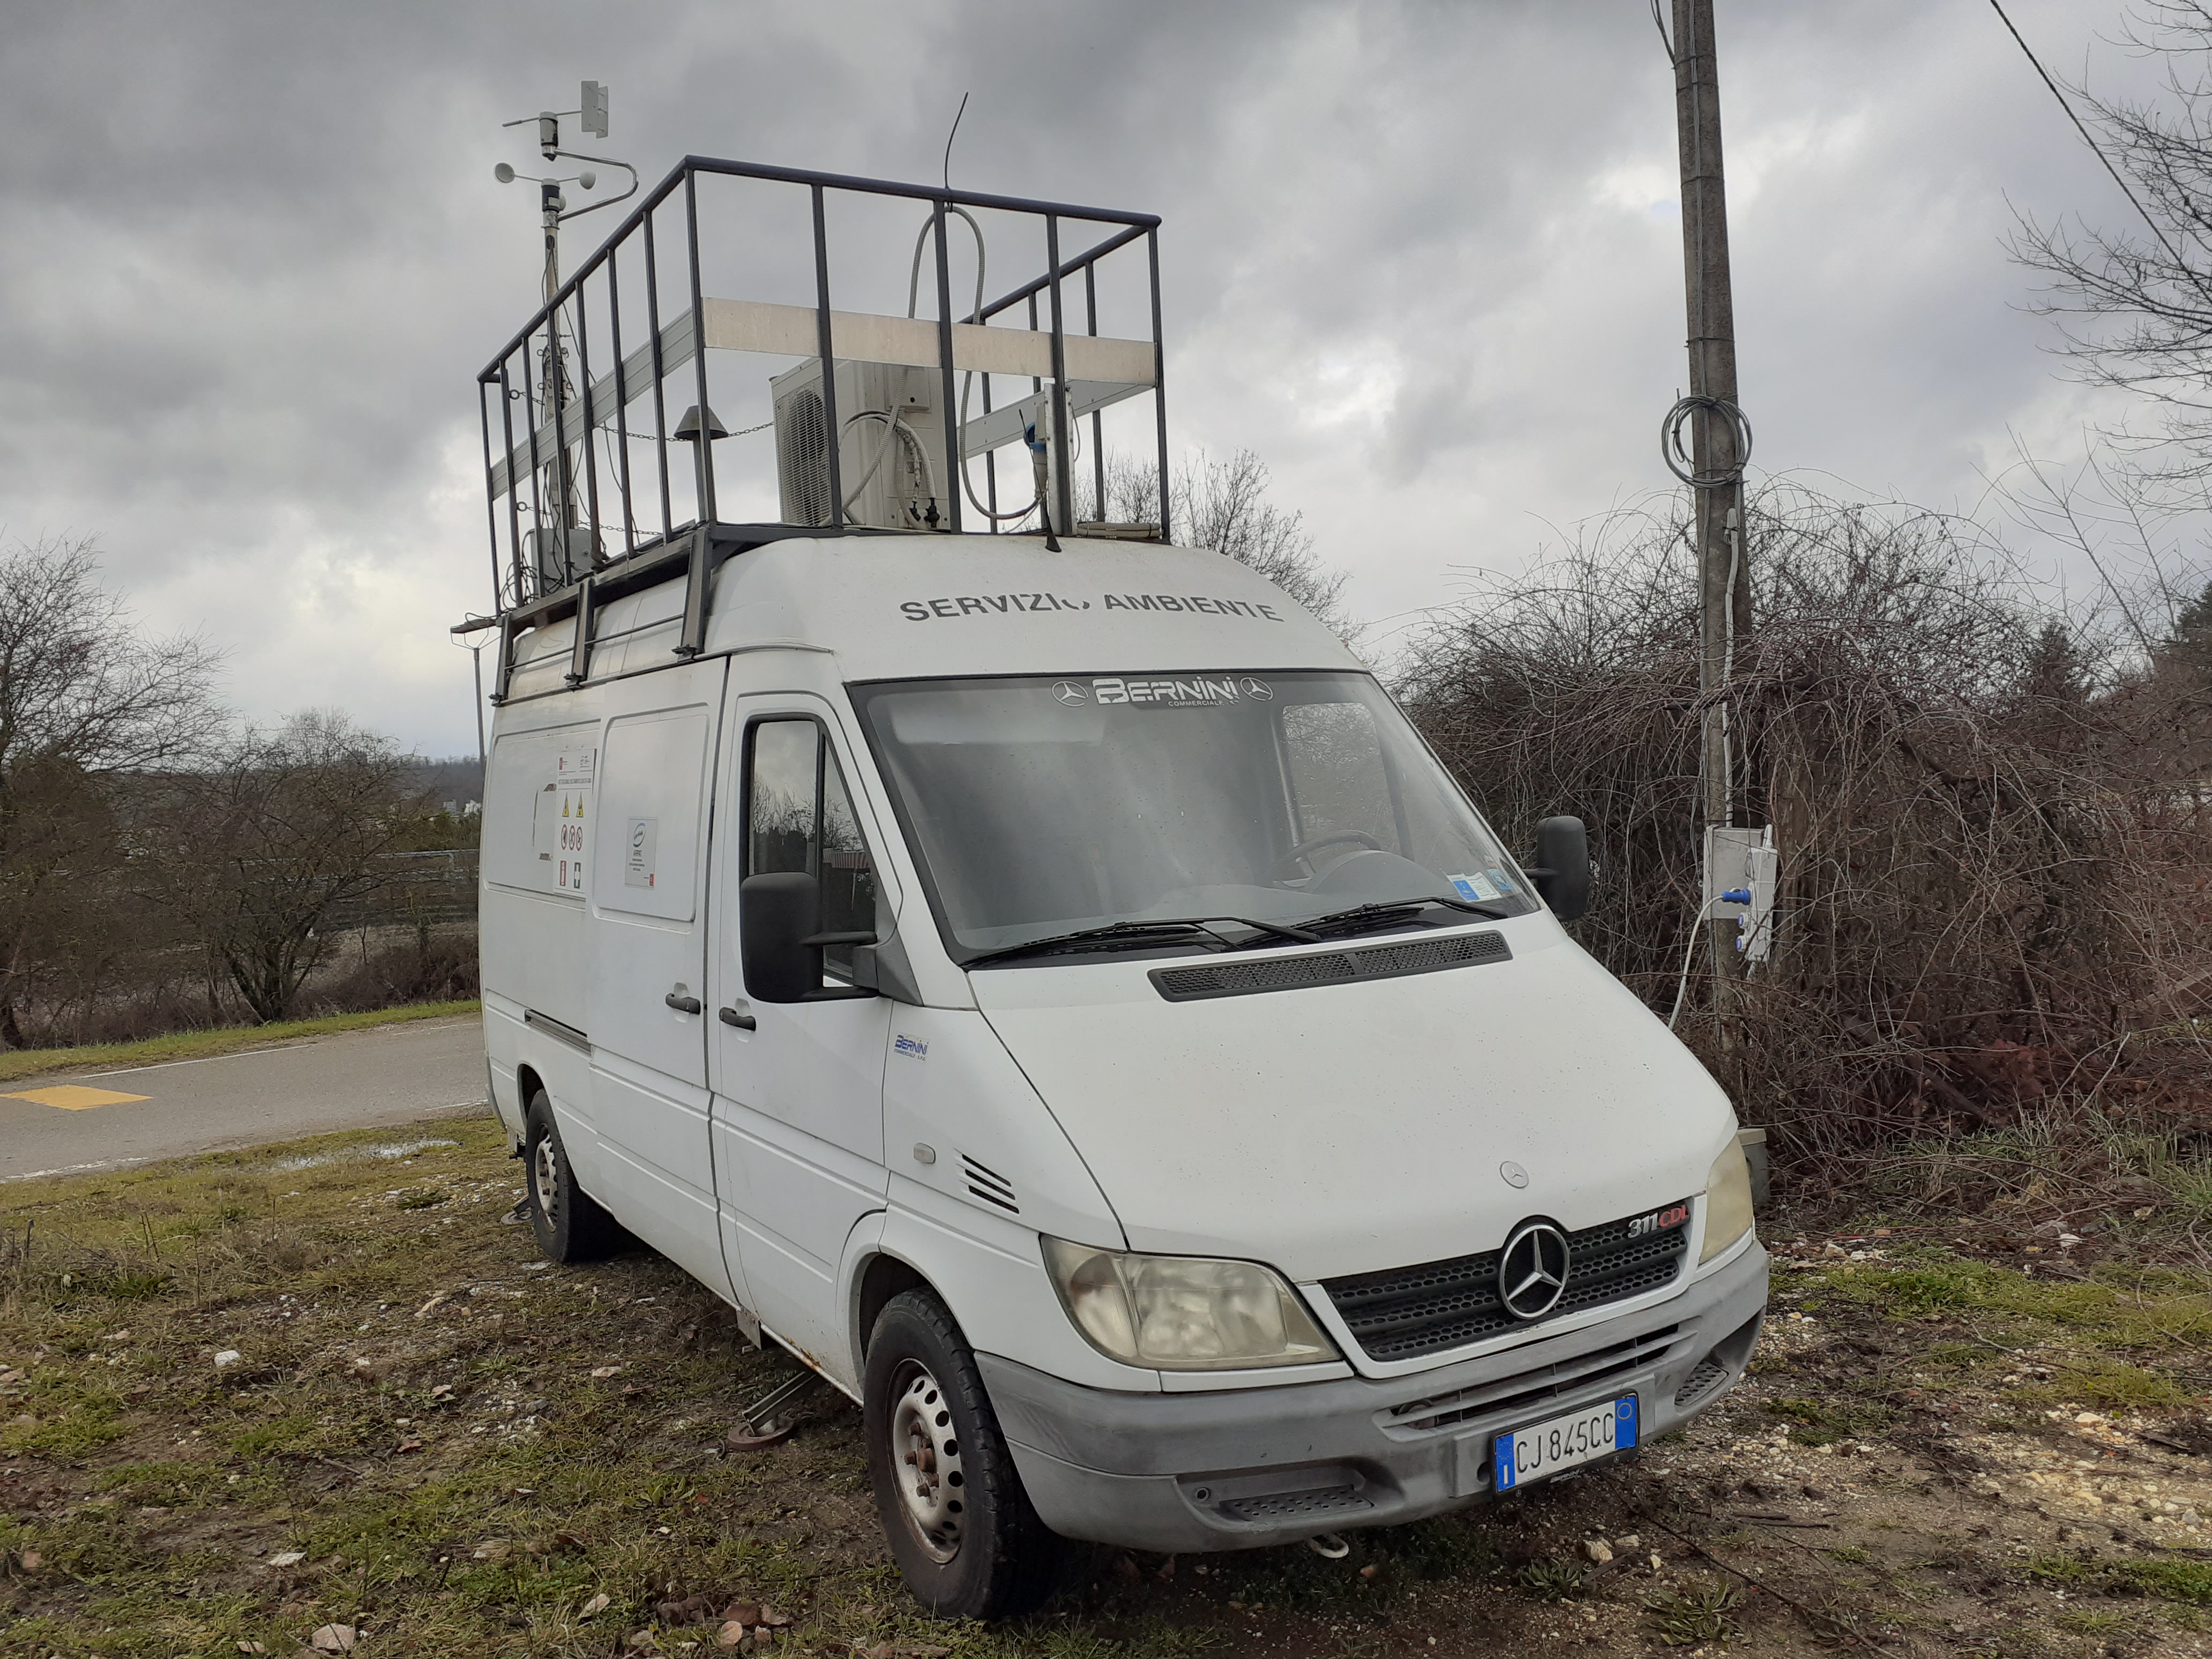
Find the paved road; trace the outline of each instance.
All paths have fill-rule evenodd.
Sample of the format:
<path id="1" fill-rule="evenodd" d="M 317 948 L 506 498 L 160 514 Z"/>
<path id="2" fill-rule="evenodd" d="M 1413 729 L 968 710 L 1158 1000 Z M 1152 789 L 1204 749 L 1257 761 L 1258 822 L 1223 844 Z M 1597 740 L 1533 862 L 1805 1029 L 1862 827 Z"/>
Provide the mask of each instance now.
<path id="1" fill-rule="evenodd" d="M 465 1115 L 487 1110 L 481 1021 L 467 1016 L 348 1032 L 229 1056 L 0 1085 L 0 1182 L 134 1163 L 343 1129 L 408 1121 L 446 1110 Z"/>

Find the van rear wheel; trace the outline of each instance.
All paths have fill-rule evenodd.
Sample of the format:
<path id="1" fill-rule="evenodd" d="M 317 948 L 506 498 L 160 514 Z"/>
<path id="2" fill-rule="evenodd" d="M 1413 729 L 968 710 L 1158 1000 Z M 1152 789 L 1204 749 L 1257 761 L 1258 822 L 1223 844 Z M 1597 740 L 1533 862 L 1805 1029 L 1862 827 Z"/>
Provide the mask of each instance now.
<path id="1" fill-rule="evenodd" d="M 864 1434 L 879 1515 L 908 1588 L 924 1608 L 939 1617 L 992 1619 L 1023 1611 L 1040 1601 L 1049 1589 L 1060 1541 L 1040 1521 L 1021 1483 L 970 1352 L 947 1310 L 934 1295 L 916 1289 L 891 1298 L 876 1322 L 868 1348 L 864 1385 Z"/>
<path id="2" fill-rule="evenodd" d="M 564 1263 L 598 1260 L 612 1253 L 624 1237 L 616 1220 L 577 1185 L 563 1146 L 547 1094 L 540 1088 L 531 1098 L 526 1116 L 525 1155 L 528 1180 L 527 1199 L 532 1229 L 542 1252 L 550 1261 Z"/>

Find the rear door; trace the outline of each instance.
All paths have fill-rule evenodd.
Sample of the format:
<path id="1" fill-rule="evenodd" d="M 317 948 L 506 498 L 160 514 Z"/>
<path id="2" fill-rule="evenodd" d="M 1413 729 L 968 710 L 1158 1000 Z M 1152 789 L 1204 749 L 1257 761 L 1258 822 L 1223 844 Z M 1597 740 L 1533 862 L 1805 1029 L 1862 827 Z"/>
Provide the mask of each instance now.
<path id="1" fill-rule="evenodd" d="M 834 1281 L 848 1240 L 860 1218 L 885 1206 L 882 1093 L 890 1004 L 878 996 L 775 1006 L 747 998 L 739 961 L 740 884 L 746 875 L 787 871 L 812 872 L 822 885 L 823 932 L 890 931 L 892 911 L 872 853 L 874 826 L 862 820 L 847 782 L 851 759 L 826 705 L 806 696 L 787 694 L 732 697 L 727 719 L 726 799 L 738 804 L 742 824 L 717 838 L 711 1078 L 714 1094 L 714 1158 L 723 1220 L 759 1317 L 776 1333 L 841 1371 L 849 1350 Z M 826 951 L 826 984 L 850 984 L 850 950 Z"/>
<path id="2" fill-rule="evenodd" d="M 712 793 L 708 781 L 720 724 L 725 663 L 720 659 L 616 683 L 599 757 L 585 968 L 595 1123 L 609 1158 L 612 1206 L 623 1224 L 707 1284 L 744 1298 L 722 1260 L 708 1128 L 706 925 Z"/>

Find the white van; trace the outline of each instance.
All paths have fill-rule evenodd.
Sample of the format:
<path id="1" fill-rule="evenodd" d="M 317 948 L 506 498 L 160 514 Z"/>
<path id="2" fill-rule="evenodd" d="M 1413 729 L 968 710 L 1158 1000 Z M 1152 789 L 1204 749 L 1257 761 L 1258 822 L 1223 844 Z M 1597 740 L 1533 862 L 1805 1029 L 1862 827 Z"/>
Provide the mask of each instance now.
<path id="1" fill-rule="evenodd" d="M 720 563 L 699 653 L 680 657 L 686 582 L 635 592 L 597 611 L 588 673 L 573 683 L 573 620 L 524 634 L 496 719 L 483 817 L 483 1005 L 496 1110 L 526 1165 L 537 1237 L 556 1261 L 591 1257 L 629 1232 L 674 1261 L 860 1405 L 878 1507 L 908 1584 L 939 1613 L 988 1617 L 1039 1593 L 1055 1534 L 1162 1552 L 1230 1550 L 1413 1520 L 1625 1455 L 1716 1401 L 1741 1375 L 1759 1336 L 1768 1277 L 1731 1105 L 1687 1050 L 1562 931 L 1588 877 L 1577 823 L 1550 821 L 1544 871 L 1516 862 L 1364 666 L 1278 588 L 1214 553 L 1102 540 L 785 533 Z"/>

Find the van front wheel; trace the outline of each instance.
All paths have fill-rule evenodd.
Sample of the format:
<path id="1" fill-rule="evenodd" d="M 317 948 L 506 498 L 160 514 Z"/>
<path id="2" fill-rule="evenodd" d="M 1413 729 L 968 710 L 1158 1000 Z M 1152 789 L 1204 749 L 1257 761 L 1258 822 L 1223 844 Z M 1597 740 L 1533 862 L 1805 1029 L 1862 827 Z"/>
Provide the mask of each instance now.
<path id="1" fill-rule="evenodd" d="M 910 1591 L 927 1610 L 939 1617 L 991 1619 L 1021 1611 L 1041 1601 L 1049 1587 L 1060 1542 L 1037 1516 L 1024 1489 L 969 1351 L 949 1312 L 933 1295 L 917 1289 L 891 1298 L 877 1320 L 868 1347 L 864 1393 L 864 1431 L 878 1508 L 896 1559 Z"/>
<path id="2" fill-rule="evenodd" d="M 527 1199 L 533 1232 L 543 1254 L 552 1261 L 565 1263 L 597 1260 L 613 1253 L 623 1235 L 613 1218 L 576 1184 L 547 1095 L 542 1088 L 532 1096 L 526 1115 L 525 1154 L 528 1183 Z"/>

